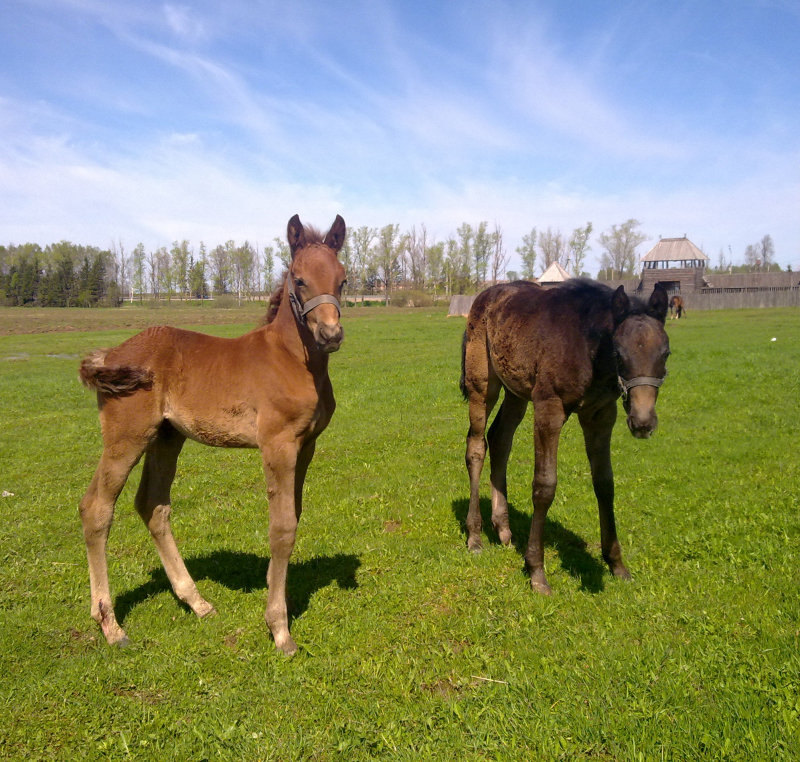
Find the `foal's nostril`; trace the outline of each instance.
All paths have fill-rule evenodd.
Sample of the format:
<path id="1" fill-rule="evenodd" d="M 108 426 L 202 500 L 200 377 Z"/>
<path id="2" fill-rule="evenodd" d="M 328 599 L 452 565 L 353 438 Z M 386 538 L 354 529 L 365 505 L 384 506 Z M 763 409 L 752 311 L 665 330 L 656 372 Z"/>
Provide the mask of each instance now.
<path id="1" fill-rule="evenodd" d="M 331 324 L 323 323 L 318 326 L 317 336 L 317 340 L 320 345 L 324 347 L 329 347 L 333 349 L 338 348 L 343 339 L 343 330 L 340 324 Z"/>
<path id="2" fill-rule="evenodd" d="M 627 423 L 630 431 L 635 438 L 648 438 L 656 431 L 658 420 L 655 415 L 643 420 L 631 415 L 627 419 Z"/>

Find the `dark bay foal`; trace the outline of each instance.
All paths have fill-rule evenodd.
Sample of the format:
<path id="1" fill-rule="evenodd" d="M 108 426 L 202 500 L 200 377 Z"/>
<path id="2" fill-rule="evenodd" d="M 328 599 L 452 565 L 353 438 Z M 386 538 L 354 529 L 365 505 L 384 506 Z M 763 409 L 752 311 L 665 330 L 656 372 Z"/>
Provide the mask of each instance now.
<path id="1" fill-rule="evenodd" d="M 617 399 L 622 395 L 629 429 L 636 438 L 648 438 L 657 426 L 655 403 L 666 372 L 669 343 L 664 328 L 667 311 L 667 293 L 657 285 L 647 303 L 627 297 L 622 287 L 614 291 L 601 284 L 578 280 L 548 290 L 526 281 L 493 286 L 477 296 L 468 317 L 463 343 L 461 389 L 469 404 L 470 427 L 467 438 L 466 463 L 470 481 L 470 502 L 466 522 L 469 549 L 481 550 L 481 517 L 479 505 L 479 481 L 487 449 L 486 429 L 488 418 L 503 390 L 503 402 L 488 432 L 491 489 L 492 523 L 504 545 L 511 542 L 508 514 L 506 470 L 514 433 L 532 402 L 534 410 L 535 461 L 532 494 L 534 511 L 525 559 L 533 588 L 548 595 L 551 591 L 544 572 L 543 537 L 546 516 L 555 494 L 557 482 L 557 450 L 562 427 L 572 413 L 576 413 L 582 429 L 599 510 L 602 554 L 614 575 L 629 579 L 616 533 L 614 513 L 614 488 L 610 449 L 611 433 L 617 416 Z"/>

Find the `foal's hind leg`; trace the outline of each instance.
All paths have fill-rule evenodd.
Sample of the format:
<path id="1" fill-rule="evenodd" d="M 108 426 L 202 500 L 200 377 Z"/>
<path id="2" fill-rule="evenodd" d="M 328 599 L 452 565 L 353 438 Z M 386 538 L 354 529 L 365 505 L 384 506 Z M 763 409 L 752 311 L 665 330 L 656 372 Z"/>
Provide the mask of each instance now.
<path id="1" fill-rule="evenodd" d="M 98 623 L 108 643 L 126 645 L 128 641 L 126 634 L 115 618 L 109 586 L 106 550 L 108 536 L 113 517 L 115 503 L 130 472 L 141 456 L 141 451 L 138 447 L 114 456 L 118 449 L 106 446 L 101 457 L 89 487 L 80 502 L 80 513 L 87 552 L 91 594 L 91 615 Z"/>
<path id="2" fill-rule="evenodd" d="M 490 428 L 488 435 L 488 442 L 490 462 L 490 479 L 492 487 L 492 523 L 502 543 L 508 545 L 512 538 L 509 524 L 507 494 L 507 465 L 513 442 L 514 433 L 525 416 L 528 402 L 515 396 L 506 390 L 503 402 Z"/>
<path id="3" fill-rule="evenodd" d="M 613 574 L 624 579 L 630 579 L 630 574 L 622 560 L 621 547 L 617 537 L 614 512 L 614 485 L 610 449 L 611 436 L 617 413 L 616 400 L 590 416 L 578 416 L 583 431 L 586 451 L 590 463 L 593 485 L 598 504 L 601 534 L 601 545 L 603 557 Z"/>
<path id="4" fill-rule="evenodd" d="M 500 387 L 498 380 L 489 379 L 482 389 L 469 391 L 469 414 L 470 424 L 467 439 L 465 459 L 470 481 L 470 498 L 466 524 L 468 536 L 467 543 L 469 551 L 478 552 L 482 549 L 481 536 L 482 520 L 480 510 L 480 478 L 486 454 L 487 444 L 484 434 L 488 417 L 498 398 Z"/>
<path id="5" fill-rule="evenodd" d="M 143 472 L 135 500 L 136 509 L 150 531 L 168 578 L 177 597 L 189 606 L 197 616 L 202 617 L 214 612 L 213 606 L 201 597 L 194 581 L 187 570 L 172 533 L 170 518 L 171 509 L 170 488 L 175 475 L 177 460 L 186 438 L 168 424 L 164 424 L 156 437 L 146 450 Z"/>

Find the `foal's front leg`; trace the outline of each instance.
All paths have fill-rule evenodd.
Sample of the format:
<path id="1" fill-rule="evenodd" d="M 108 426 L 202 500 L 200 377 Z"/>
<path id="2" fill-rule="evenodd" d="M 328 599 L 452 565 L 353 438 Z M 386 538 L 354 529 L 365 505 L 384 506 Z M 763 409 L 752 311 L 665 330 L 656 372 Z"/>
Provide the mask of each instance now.
<path id="1" fill-rule="evenodd" d="M 297 455 L 297 446 L 293 442 L 262 448 L 262 458 L 268 486 L 270 560 L 267 573 L 268 592 L 265 619 L 274 639 L 277 649 L 287 655 L 293 655 L 297 650 L 297 646 L 289 632 L 286 587 L 289 559 L 295 543 L 298 514 L 295 500 Z"/>
<path id="2" fill-rule="evenodd" d="M 624 579 L 630 579 L 631 575 L 622 560 L 621 547 L 617 537 L 614 512 L 614 486 L 610 447 L 611 436 L 617 413 L 616 399 L 613 402 L 597 411 L 591 416 L 578 414 L 583 432 L 586 451 L 590 463 L 593 485 L 598 504 L 601 535 L 602 555 L 614 575 Z"/>

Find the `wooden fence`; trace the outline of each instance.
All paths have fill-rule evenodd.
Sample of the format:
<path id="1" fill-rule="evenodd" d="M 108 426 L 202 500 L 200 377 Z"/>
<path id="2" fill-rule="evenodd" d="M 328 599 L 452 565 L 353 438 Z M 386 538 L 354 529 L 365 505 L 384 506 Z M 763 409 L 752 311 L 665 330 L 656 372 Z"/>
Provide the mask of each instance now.
<path id="1" fill-rule="evenodd" d="M 704 289 L 700 292 L 682 295 L 687 310 L 708 310 L 781 307 L 800 307 L 800 288 L 757 288 L 736 290 L 720 288 L 716 289 Z"/>
<path id="2" fill-rule="evenodd" d="M 784 307 L 800 307 L 800 287 L 768 287 L 761 288 L 727 289 L 723 288 L 713 289 L 704 289 L 700 292 L 682 294 L 686 310 L 711 310 Z M 467 316 L 475 295 L 458 295 L 451 297 L 448 316 Z M 639 281 L 608 283 L 612 286 L 624 285 L 628 293 L 643 296 L 634 290 Z M 649 293 L 643 295 L 649 298 Z M 630 290 L 627 284 L 631 284 Z"/>

